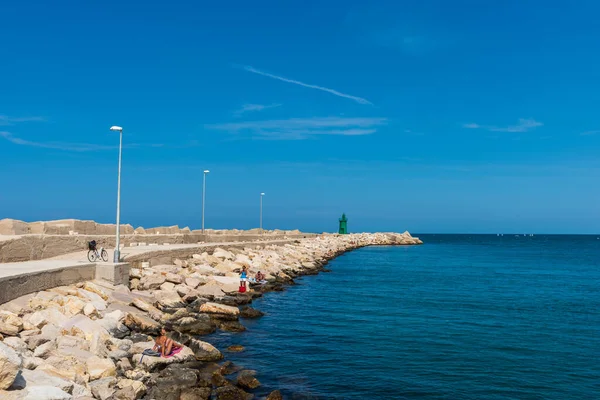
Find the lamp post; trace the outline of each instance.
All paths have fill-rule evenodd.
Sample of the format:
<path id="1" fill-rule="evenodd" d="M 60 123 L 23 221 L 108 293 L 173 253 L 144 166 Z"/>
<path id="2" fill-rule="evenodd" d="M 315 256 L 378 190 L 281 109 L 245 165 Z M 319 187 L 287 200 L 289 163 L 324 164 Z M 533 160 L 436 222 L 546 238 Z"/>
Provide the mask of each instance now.
<path id="1" fill-rule="evenodd" d="M 206 182 L 206 175 L 211 171 L 207 170 L 203 170 L 203 180 L 202 201 L 202 232 L 204 235 L 205 229 L 205 222 L 204 224 L 205 218 L 205 202 Z"/>
<path id="2" fill-rule="evenodd" d="M 114 263 L 118 263 L 120 260 L 120 201 L 121 179 L 121 170 L 122 148 L 122 136 L 123 128 L 119 126 L 113 126 L 109 129 L 112 131 L 118 131 L 120 134 L 119 155 L 118 172 L 117 202 L 116 227 L 116 244 L 113 261 Z"/>
<path id="3" fill-rule="evenodd" d="M 260 195 L 260 232 L 262 235 L 263 231 L 263 222 L 262 224 L 263 216 L 263 198 L 265 194 L 261 192 Z"/>

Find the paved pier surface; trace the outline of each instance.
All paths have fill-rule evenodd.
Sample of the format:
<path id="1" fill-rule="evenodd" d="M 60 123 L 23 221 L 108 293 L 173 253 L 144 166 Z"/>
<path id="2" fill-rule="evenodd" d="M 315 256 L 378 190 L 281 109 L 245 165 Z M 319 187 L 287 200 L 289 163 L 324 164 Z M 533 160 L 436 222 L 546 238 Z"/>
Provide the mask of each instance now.
<path id="1" fill-rule="evenodd" d="M 109 262 L 90 263 L 87 258 L 87 250 L 63 255 L 50 259 L 8 263 L 0 263 L 0 304 L 31 293 L 55 287 L 99 278 L 108 280 L 115 284 L 127 282 L 129 265 L 135 265 L 145 261 L 155 264 L 172 263 L 174 258 L 186 258 L 196 253 L 200 253 L 211 250 L 217 247 L 251 247 L 291 243 L 298 239 L 287 239 L 283 240 L 269 240 L 250 242 L 233 242 L 190 244 L 156 245 L 125 247 L 121 248 L 121 257 L 124 262 L 117 264 L 110 262 L 113 258 L 113 249 L 107 249 L 109 256 Z"/>

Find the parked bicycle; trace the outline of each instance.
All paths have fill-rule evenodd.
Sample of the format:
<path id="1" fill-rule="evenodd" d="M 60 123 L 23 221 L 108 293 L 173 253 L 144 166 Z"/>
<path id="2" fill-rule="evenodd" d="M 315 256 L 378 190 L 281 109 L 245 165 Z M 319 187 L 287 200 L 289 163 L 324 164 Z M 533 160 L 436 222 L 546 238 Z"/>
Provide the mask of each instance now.
<path id="1" fill-rule="evenodd" d="M 108 254 L 106 250 L 102 247 L 98 250 L 97 245 L 95 240 L 91 240 L 93 241 L 88 242 L 89 251 L 88 252 L 88 259 L 90 262 L 94 262 L 101 259 L 105 262 L 109 261 L 108 260 Z"/>

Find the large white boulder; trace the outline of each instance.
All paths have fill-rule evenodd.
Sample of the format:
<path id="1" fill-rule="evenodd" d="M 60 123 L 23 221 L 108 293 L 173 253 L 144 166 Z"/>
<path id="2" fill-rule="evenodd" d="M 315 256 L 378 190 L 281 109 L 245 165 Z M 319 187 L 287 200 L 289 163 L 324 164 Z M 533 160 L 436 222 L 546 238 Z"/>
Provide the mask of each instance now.
<path id="1" fill-rule="evenodd" d="M 18 355 L 15 350 L 0 341 L 0 390 L 8 389 L 13 383 L 22 365 L 22 359 Z"/>
<path id="2" fill-rule="evenodd" d="M 113 361 L 109 359 L 93 356 L 86 361 L 87 372 L 90 376 L 90 380 L 95 380 L 112 376 L 116 376 L 116 367 Z"/>
<path id="3" fill-rule="evenodd" d="M 60 326 L 65 323 L 69 318 L 63 314 L 55 308 L 48 308 L 48 309 L 37 311 L 32 314 L 27 318 L 28 322 L 36 328 L 40 329 L 46 325 L 49 324 L 56 326 Z"/>
<path id="4" fill-rule="evenodd" d="M 225 250 L 221 248 L 216 248 L 212 255 L 214 257 L 225 259 L 232 260 L 236 257 L 235 256 L 232 252 Z"/>
<path id="5" fill-rule="evenodd" d="M 45 372 L 38 370 L 22 370 L 13 387 L 13 388 L 18 385 L 22 388 L 30 389 L 36 386 L 46 386 L 55 387 L 67 393 L 71 393 L 74 387 L 74 383 L 64 379 L 50 375 Z"/>
<path id="6" fill-rule="evenodd" d="M 34 386 L 30 388 L 26 389 L 26 395 L 21 400 L 69 400 L 73 399 L 72 395 L 56 387 L 48 385 L 43 386 Z"/>
<path id="7" fill-rule="evenodd" d="M 162 290 L 158 290 L 153 293 L 154 297 L 155 297 L 159 304 L 165 307 L 170 307 L 175 308 L 184 306 L 184 305 L 177 291 L 173 290 L 166 291 Z"/>
<path id="8" fill-rule="evenodd" d="M 181 351 L 177 354 L 173 356 L 168 358 L 147 356 L 140 354 L 135 354 L 132 358 L 134 365 L 146 370 L 151 371 L 162 365 L 168 365 L 174 363 L 178 363 L 195 360 L 195 356 L 193 351 L 187 347 L 183 347 Z M 152 341 L 148 347 L 148 348 L 152 348 Z"/>
<path id="9" fill-rule="evenodd" d="M 200 312 L 208 313 L 225 314 L 238 316 L 240 312 L 237 307 L 229 306 L 217 303 L 209 302 L 200 305 Z"/>

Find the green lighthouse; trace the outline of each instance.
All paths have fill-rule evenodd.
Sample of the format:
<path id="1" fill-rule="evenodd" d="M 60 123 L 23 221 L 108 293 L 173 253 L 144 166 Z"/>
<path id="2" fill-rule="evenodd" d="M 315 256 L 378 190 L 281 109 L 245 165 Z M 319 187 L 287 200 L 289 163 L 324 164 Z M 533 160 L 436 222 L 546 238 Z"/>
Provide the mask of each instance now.
<path id="1" fill-rule="evenodd" d="M 342 216 L 339 220 L 339 234 L 348 234 L 347 223 L 348 220 L 347 219 L 345 214 L 344 212 Z"/>

